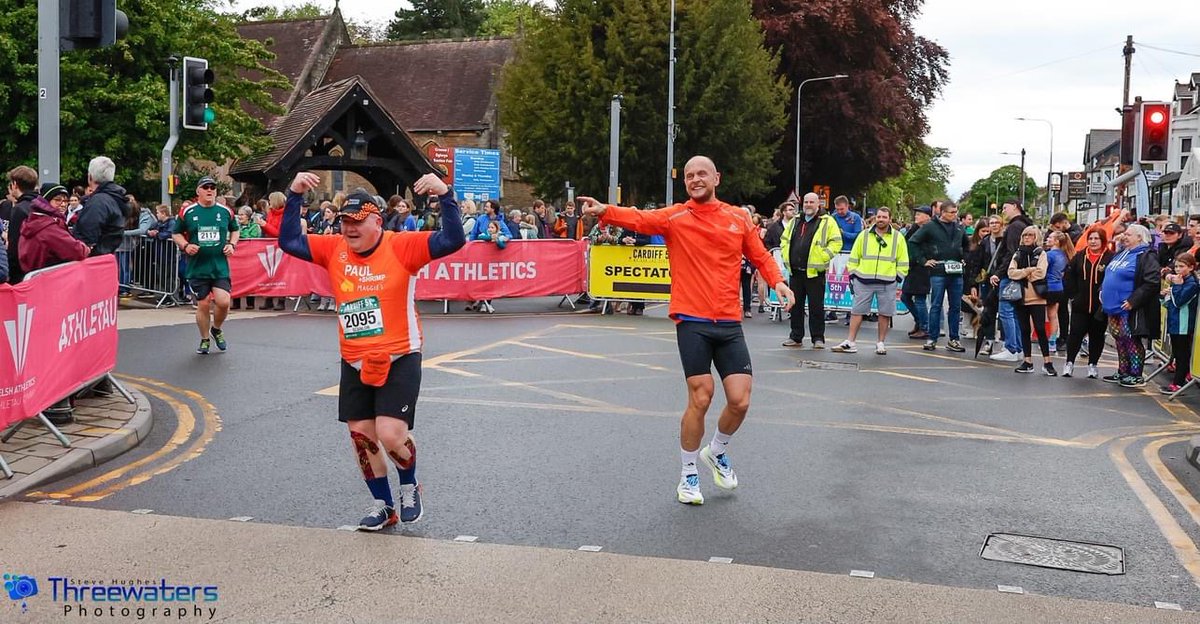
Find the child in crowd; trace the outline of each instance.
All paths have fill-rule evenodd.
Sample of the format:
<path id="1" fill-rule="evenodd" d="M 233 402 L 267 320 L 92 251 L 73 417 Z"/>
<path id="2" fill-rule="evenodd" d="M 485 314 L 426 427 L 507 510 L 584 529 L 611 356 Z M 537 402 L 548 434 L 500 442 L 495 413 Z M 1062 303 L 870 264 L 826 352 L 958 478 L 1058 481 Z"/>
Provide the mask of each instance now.
<path id="1" fill-rule="evenodd" d="M 489 222 L 486 232 L 480 234 L 478 240 L 494 242 L 499 249 L 504 249 L 509 241 L 509 237 L 503 234 L 500 228 L 498 221 L 493 220 Z"/>
<path id="2" fill-rule="evenodd" d="M 1194 273 L 1197 262 L 1195 256 L 1189 253 L 1181 253 L 1175 259 L 1175 272 L 1164 277 L 1164 283 L 1170 287 L 1164 291 L 1163 303 L 1167 311 L 1167 329 L 1175 362 L 1175 371 L 1172 383 L 1162 387 L 1161 392 L 1165 394 L 1174 394 L 1186 383 L 1189 377 L 1193 335 L 1195 328 L 1200 286 Z"/>

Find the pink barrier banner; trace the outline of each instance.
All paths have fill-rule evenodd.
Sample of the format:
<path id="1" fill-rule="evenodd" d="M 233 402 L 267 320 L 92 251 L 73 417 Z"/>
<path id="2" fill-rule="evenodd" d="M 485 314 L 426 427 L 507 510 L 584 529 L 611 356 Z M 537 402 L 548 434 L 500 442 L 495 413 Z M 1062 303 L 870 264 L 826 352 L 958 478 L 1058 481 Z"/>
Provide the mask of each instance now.
<path id="1" fill-rule="evenodd" d="M 0 285 L 0 324 L 7 353 L 0 357 L 0 428 L 35 415 L 71 393 L 115 368 L 118 348 L 117 307 L 118 272 L 115 256 L 106 255 L 64 265 L 28 278 L 16 286 Z"/>
<path id="2" fill-rule="evenodd" d="M 586 291 L 586 241 L 562 240 L 512 240 L 503 250 L 489 242 L 471 242 L 454 254 L 433 261 L 419 273 L 416 294 L 417 300 L 471 300 L 516 297 L 531 297 L 580 293 Z M 323 268 L 284 254 L 275 239 L 252 239 L 240 242 L 230 264 L 233 296 L 296 296 L 314 293 L 324 296 L 333 296 L 327 272 Z"/>

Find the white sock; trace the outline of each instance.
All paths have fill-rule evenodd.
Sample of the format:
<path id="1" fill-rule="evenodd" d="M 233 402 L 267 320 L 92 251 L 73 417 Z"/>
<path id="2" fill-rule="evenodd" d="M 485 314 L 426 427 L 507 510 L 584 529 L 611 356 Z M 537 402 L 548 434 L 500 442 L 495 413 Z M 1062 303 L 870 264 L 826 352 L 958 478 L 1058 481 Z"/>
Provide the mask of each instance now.
<path id="1" fill-rule="evenodd" d="M 681 459 L 682 465 L 681 476 L 695 475 L 698 474 L 696 463 L 699 450 L 688 451 L 681 448 Z"/>
<path id="2" fill-rule="evenodd" d="M 724 454 L 727 446 L 733 434 L 722 434 L 718 428 L 714 433 L 709 446 L 714 457 Z"/>

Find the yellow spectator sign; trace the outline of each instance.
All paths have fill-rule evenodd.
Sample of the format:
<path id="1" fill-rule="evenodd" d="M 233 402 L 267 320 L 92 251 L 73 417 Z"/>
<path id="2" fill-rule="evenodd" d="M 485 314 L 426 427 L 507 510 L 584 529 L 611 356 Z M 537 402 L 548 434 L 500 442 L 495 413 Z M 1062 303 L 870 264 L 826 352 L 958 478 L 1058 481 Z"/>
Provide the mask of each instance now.
<path id="1" fill-rule="evenodd" d="M 589 295 L 596 299 L 639 300 L 668 301 L 670 297 L 670 271 L 666 246 L 591 245 L 589 249 Z"/>

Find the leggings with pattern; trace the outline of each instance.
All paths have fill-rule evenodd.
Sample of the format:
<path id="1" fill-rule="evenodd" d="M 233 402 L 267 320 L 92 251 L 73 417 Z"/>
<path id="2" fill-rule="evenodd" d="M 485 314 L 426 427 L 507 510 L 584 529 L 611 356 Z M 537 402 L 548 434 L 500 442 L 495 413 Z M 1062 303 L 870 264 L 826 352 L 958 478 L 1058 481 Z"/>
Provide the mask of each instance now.
<path id="1" fill-rule="evenodd" d="M 1143 372 L 1143 366 L 1145 358 L 1145 347 L 1141 339 L 1134 337 L 1131 332 L 1129 314 L 1122 314 L 1109 317 L 1109 332 L 1114 337 L 1118 358 L 1118 374 L 1123 377 L 1128 376 L 1140 377 Z"/>

